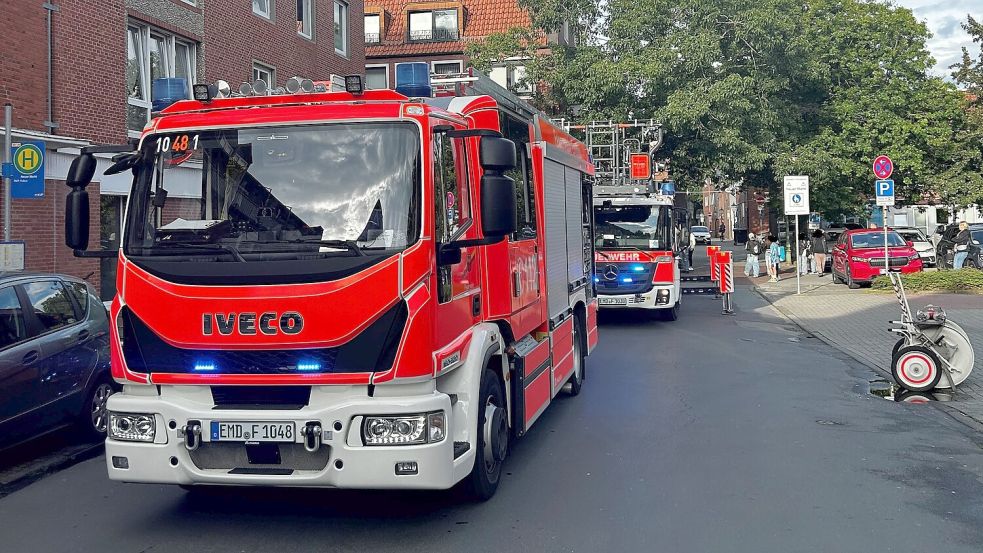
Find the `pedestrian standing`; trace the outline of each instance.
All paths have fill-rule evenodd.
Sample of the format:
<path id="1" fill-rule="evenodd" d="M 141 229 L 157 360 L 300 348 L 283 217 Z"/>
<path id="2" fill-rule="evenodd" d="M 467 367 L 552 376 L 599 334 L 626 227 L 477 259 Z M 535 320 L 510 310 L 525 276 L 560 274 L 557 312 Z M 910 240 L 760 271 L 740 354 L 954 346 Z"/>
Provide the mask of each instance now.
<path id="1" fill-rule="evenodd" d="M 718 233 L 721 240 L 725 239 L 724 238 L 724 234 L 726 229 L 725 226 L 723 222 L 721 222 L 718 228 Z"/>
<path id="2" fill-rule="evenodd" d="M 963 221 L 959 223 L 959 231 L 956 235 L 953 240 L 955 250 L 953 264 L 953 269 L 962 269 L 969 252 L 969 246 L 971 239 L 968 222 Z"/>
<path id="3" fill-rule="evenodd" d="M 819 229 L 814 231 L 811 240 L 811 247 L 815 262 L 816 273 L 821 277 L 824 276 L 827 248 L 828 246 L 823 231 Z"/>
<path id="4" fill-rule="evenodd" d="M 688 272 L 692 272 L 694 270 L 693 263 L 693 255 L 697 245 L 695 236 L 691 231 L 689 234 L 688 259 Z"/>
<path id="5" fill-rule="evenodd" d="M 806 233 L 800 233 L 798 237 L 797 250 L 798 254 L 797 258 L 799 274 L 805 276 L 809 271 L 809 258 L 811 257 L 810 248 L 811 244 L 807 237 Z"/>
<path id="6" fill-rule="evenodd" d="M 745 247 L 747 256 L 744 271 L 745 276 L 757 278 L 760 273 L 759 257 L 762 249 L 761 243 L 753 233 L 749 233 L 747 242 Z"/>
<path id="7" fill-rule="evenodd" d="M 779 282 L 778 273 L 781 256 L 777 237 L 773 235 L 769 235 L 767 239 L 768 248 L 766 254 L 766 260 L 768 272 L 770 278 L 770 282 Z"/>

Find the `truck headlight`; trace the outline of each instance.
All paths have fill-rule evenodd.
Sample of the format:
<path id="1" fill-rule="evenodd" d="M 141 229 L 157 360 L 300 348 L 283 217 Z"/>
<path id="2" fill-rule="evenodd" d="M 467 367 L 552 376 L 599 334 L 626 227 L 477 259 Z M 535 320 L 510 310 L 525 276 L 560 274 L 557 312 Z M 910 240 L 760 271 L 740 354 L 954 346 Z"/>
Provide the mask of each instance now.
<path id="1" fill-rule="evenodd" d="M 122 441 L 153 442 L 155 438 L 155 417 L 151 414 L 109 412 L 109 416 L 108 433 L 110 438 Z"/>
<path id="2" fill-rule="evenodd" d="M 446 436 L 445 414 L 441 411 L 430 413 L 394 416 L 365 416 L 362 426 L 363 439 L 365 444 L 371 446 L 394 445 L 411 445 L 441 442 Z"/>

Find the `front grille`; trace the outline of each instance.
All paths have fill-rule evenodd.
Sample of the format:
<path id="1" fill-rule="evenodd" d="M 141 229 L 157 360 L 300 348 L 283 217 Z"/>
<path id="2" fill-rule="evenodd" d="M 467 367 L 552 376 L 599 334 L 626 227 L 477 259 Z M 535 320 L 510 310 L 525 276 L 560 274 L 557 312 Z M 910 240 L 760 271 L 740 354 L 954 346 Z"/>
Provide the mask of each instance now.
<path id="1" fill-rule="evenodd" d="M 906 266 L 909 262 L 909 257 L 891 257 L 889 263 L 889 267 L 902 267 Z M 868 258 L 868 263 L 874 267 L 884 267 L 884 258 L 883 257 L 879 258 Z"/>
<path id="2" fill-rule="evenodd" d="M 229 408 L 243 406 L 254 408 L 266 406 L 270 407 L 274 406 L 281 407 L 288 406 L 301 407 L 309 405 L 311 386 L 212 386 L 211 391 L 216 408 Z"/>
<path id="3" fill-rule="evenodd" d="M 651 263 L 627 262 L 608 263 L 598 262 L 595 266 L 595 281 L 598 294 L 607 295 L 634 294 L 640 294 L 648 292 L 652 287 L 653 274 L 655 265 Z M 632 282 L 623 282 L 627 277 Z M 639 266 L 642 270 L 634 270 Z"/>
<path id="4" fill-rule="evenodd" d="M 245 443 L 202 442 L 196 450 L 189 452 L 192 461 L 198 469 L 229 470 L 244 468 L 257 469 L 287 469 L 311 471 L 319 471 L 324 469 L 327 465 L 331 455 L 331 447 L 323 445 L 316 451 L 312 453 L 306 451 L 303 444 L 295 443 L 275 444 L 279 449 L 280 464 L 250 464 Z"/>

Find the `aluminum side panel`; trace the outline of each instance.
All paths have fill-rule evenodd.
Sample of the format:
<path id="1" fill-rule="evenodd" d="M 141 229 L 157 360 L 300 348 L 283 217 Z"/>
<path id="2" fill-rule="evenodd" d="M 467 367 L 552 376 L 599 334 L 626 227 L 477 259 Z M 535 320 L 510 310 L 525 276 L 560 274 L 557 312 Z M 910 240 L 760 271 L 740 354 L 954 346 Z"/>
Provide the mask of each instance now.
<path id="1" fill-rule="evenodd" d="M 547 303 L 550 318 L 555 317 L 569 308 L 568 276 L 567 229 L 566 200 L 567 201 L 565 170 L 564 166 L 549 159 L 543 159 L 543 165 L 545 232 L 546 279 L 547 283 Z"/>
<path id="2" fill-rule="evenodd" d="M 577 282 L 585 277 L 584 263 L 583 192 L 581 181 L 581 174 L 574 169 L 565 166 L 566 204 L 568 213 L 566 223 L 566 232 L 568 259 L 568 282 Z"/>

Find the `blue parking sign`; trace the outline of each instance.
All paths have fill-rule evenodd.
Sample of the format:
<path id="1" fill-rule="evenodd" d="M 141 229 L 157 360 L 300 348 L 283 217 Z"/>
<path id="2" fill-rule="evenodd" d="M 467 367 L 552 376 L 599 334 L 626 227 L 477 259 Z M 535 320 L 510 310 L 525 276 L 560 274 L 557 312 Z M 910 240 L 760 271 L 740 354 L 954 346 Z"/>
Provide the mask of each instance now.
<path id="1" fill-rule="evenodd" d="M 881 206 L 893 206 L 895 202 L 894 199 L 894 180 L 890 179 L 875 180 L 875 187 L 876 205 Z"/>
<path id="2" fill-rule="evenodd" d="M 44 197 L 45 166 L 45 143 L 41 141 L 26 141 L 24 142 L 16 142 L 11 145 L 12 163 L 14 170 L 11 177 L 11 197 L 18 199 L 35 199 Z"/>

